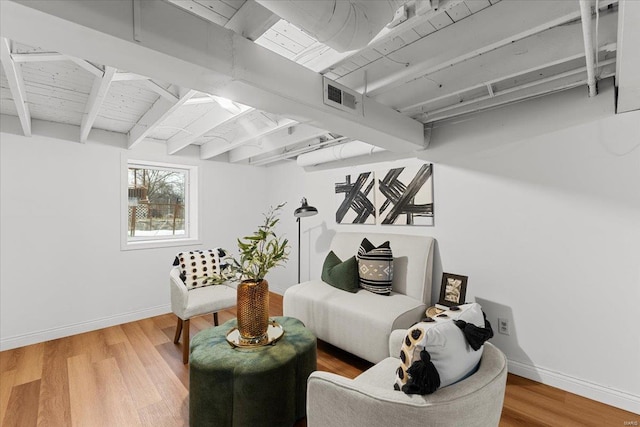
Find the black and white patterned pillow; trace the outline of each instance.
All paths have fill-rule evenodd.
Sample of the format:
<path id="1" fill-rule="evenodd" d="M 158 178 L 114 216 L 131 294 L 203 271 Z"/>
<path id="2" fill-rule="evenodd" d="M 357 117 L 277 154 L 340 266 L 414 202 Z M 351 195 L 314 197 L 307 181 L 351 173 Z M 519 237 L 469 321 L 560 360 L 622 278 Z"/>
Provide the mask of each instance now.
<path id="1" fill-rule="evenodd" d="M 184 283 L 188 290 L 211 285 L 213 284 L 207 280 L 212 274 L 220 274 L 220 259 L 227 255 L 224 250 L 220 248 L 205 250 L 197 250 L 178 253 L 174 262 L 174 266 L 178 266 L 180 270 L 180 277 Z"/>
<path id="2" fill-rule="evenodd" d="M 481 306 L 477 303 L 472 303 L 459 306 L 459 311 L 446 311 L 438 317 L 414 324 L 408 331 L 403 341 L 399 357 L 401 362 L 396 372 L 396 380 L 393 387 L 397 390 L 401 390 L 408 394 L 429 394 L 441 387 L 445 387 L 461 380 L 475 372 L 483 352 L 482 343 L 493 336 L 491 326 L 484 316 Z M 476 346 L 469 341 L 468 334 L 473 338 L 481 338 L 481 342 Z M 426 368 L 428 364 L 432 364 L 432 369 Z"/>
<path id="3" fill-rule="evenodd" d="M 364 238 L 358 250 L 357 255 L 360 287 L 368 291 L 381 295 L 389 295 L 392 289 L 393 267 L 393 255 L 388 240 L 376 248 L 367 238 Z"/>

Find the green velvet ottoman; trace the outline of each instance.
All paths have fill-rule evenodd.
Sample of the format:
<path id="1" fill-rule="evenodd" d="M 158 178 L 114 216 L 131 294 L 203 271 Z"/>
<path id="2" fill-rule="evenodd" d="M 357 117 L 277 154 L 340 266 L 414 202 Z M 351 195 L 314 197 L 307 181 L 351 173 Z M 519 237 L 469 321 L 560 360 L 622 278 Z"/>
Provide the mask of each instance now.
<path id="1" fill-rule="evenodd" d="M 201 331 L 191 339 L 190 352 L 189 423 L 192 427 L 216 426 L 253 427 L 291 427 L 296 420 L 306 416 L 306 394 L 307 380 L 311 372 L 316 371 L 316 338 L 299 320 L 289 317 L 271 317 L 284 328 L 284 336 L 274 345 L 252 348 L 232 348 L 226 340 L 226 333 L 238 325 L 236 318 L 219 326 Z"/>

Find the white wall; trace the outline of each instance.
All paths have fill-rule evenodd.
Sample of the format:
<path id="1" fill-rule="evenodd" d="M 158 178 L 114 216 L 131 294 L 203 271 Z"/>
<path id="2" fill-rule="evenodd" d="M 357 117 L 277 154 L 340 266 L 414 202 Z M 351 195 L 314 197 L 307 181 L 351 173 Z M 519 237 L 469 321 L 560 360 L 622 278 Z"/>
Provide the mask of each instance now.
<path id="1" fill-rule="evenodd" d="M 200 173 L 200 236 L 203 243 L 198 248 L 221 246 L 236 249 L 235 238 L 248 233 L 261 221 L 261 213 L 266 205 L 264 169 L 199 160 L 195 152 L 179 156 L 165 156 L 166 145 L 145 142 L 133 151 L 126 151 L 124 138 L 105 132 L 92 132 L 92 139 L 85 144 L 65 140 L 78 136 L 78 127 L 34 121 L 34 133 L 58 134 L 61 140 L 35 135 L 29 139 L 19 135 L 19 125 L 14 117 L 2 116 L 1 151 L 1 184 L 0 331 L 2 350 L 159 314 L 169 312 L 168 273 L 176 253 L 195 246 L 120 251 L 121 168 L 122 153 L 132 154 L 135 158 L 177 163 L 184 162 L 198 164 Z"/>
<path id="2" fill-rule="evenodd" d="M 640 413 L 640 331 L 640 165 L 640 112 L 613 115 L 613 89 L 605 83 L 596 99 L 586 99 L 586 90 L 581 88 L 478 115 L 462 121 L 446 123 L 434 129 L 430 148 L 420 157 L 434 163 L 435 227 L 336 225 L 333 185 L 348 174 L 406 164 L 416 159 L 306 173 L 293 164 L 269 168 L 272 200 L 288 200 L 294 209 L 303 194 L 321 213 L 303 220 L 303 250 L 303 278 L 319 277 L 331 232 L 351 230 L 431 235 L 437 238 L 433 298 L 437 299 L 442 270 L 469 276 L 467 300 L 480 301 L 495 329 L 498 316 L 511 320 L 511 336 L 496 334 L 492 341 L 508 354 L 511 372 Z M 295 269 L 288 269 L 276 278 L 284 285 L 295 283 Z M 295 237 L 295 223 L 291 220 L 286 231 Z"/>

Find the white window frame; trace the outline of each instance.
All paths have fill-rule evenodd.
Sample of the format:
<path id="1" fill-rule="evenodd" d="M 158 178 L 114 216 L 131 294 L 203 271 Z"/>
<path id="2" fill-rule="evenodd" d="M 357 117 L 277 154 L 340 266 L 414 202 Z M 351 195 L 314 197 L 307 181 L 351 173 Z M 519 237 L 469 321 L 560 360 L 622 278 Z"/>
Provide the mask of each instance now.
<path id="1" fill-rule="evenodd" d="M 177 164 L 157 161 L 143 160 L 123 156 L 121 164 L 121 250 L 133 250 L 202 244 L 199 238 L 199 169 L 197 165 Z M 138 166 L 142 168 L 154 168 L 183 170 L 187 172 L 185 186 L 185 200 L 184 204 L 185 214 L 185 234 L 180 236 L 164 236 L 141 238 L 130 240 L 128 233 L 128 169 L 133 166 Z"/>

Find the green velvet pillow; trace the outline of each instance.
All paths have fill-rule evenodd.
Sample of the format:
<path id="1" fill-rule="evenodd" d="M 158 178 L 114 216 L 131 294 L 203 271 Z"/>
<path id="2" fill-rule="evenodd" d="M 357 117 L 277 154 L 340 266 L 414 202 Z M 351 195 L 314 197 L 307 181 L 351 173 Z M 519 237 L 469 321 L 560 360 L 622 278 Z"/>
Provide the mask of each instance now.
<path id="1" fill-rule="evenodd" d="M 359 278 L 357 261 L 355 256 L 352 257 L 343 262 L 331 251 L 326 257 L 323 265 L 321 278 L 325 282 L 339 289 L 354 293 L 358 291 L 359 285 Z"/>

